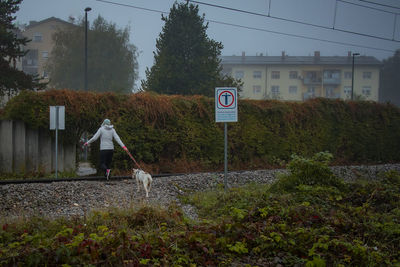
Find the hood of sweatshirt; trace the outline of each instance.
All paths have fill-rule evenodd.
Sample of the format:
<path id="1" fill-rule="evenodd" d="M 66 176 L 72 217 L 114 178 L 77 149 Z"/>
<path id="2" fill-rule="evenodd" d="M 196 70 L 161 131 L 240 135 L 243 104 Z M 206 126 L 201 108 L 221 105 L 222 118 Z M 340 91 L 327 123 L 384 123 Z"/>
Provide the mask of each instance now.
<path id="1" fill-rule="evenodd" d="M 103 125 L 102 127 L 107 130 L 112 130 L 113 129 L 113 125 Z"/>

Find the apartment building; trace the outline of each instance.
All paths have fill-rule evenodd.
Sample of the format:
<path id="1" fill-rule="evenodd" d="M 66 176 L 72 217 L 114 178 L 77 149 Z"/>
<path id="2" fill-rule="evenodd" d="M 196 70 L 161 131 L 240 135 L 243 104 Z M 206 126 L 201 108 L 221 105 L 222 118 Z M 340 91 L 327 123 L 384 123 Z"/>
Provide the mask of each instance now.
<path id="1" fill-rule="evenodd" d="M 243 86 L 239 97 L 247 99 L 274 99 L 294 101 L 303 101 L 310 98 L 321 97 L 331 98 L 350 99 L 352 94 L 352 81 L 354 85 L 353 98 L 360 98 L 366 100 L 378 101 L 379 91 L 379 75 L 381 62 L 372 56 L 354 56 L 354 79 L 352 75 L 353 61 L 353 55 L 349 51 L 347 56 L 321 56 L 319 51 L 315 51 L 313 56 L 288 56 L 283 51 L 281 56 L 246 56 L 244 52 L 239 56 L 222 56 L 221 59 L 224 74 L 228 74 L 234 78 L 242 80 Z"/>
<path id="2" fill-rule="evenodd" d="M 46 70 L 46 64 L 49 56 L 54 45 L 54 42 L 52 38 L 53 34 L 58 31 L 64 29 L 73 25 L 73 24 L 67 22 L 60 19 L 53 17 L 37 22 L 32 20 L 29 25 L 25 29 L 21 34 L 31 40 L 24 49 L 29 51 L 22 60 L 22 70 L 26 73 L 40 76 L 42 82 L 48 82 L 49 78 L 48 72 Z"/>
<path id="3" fill-rule="evenodd" d="M 33 75 L 38 75 L 40 81 L 45 83 L 49 81 L 49 76 L 46 68 L 47 60 L 51 53 L 54 43 L 52 36 L 57 31 L 73 26 L 72 24 L 54 17 L 49 18 L 38 22 L 32 21 L 23 29 L 17 29 L 16 33 L 19 39 L 25 37 L 30 40 L 23 49 L 28 52 L 23 58 L 11 63 L 14 67 L 25 72 L 25 73 Z M 0 107 L 5 106 L 8 101 L 13 97 L 19 93 L 14 91 L 10 91 L 0 97 Z"/>

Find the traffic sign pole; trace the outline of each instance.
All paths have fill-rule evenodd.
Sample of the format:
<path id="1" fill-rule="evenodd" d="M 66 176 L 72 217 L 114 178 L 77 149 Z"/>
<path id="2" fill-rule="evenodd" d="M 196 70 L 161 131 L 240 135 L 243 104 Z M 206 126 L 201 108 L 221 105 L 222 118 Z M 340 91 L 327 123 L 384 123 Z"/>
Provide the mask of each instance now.
<path id="1" fill-rule="evenodd" d="M 237 88 L 215 88 L 215 116 L 216 122 L 224 122 L 224 187 L 226 191 L 228 185 L 227 181 L 228 165 L 228 131 L 227 122 L 237 122 Z"/>
<path id="2" fill-rule="evenodd" d="M 50 130 L 55 130 L 55 177 L 57 180 L 58 176 L 58 130 L 64 130 L 65 128 L 65 106 L 50 106 Z"/>
<path id="3" fill-rule="evenodd" d="M 227 122 L 224 122 L 224 187 L 226 191 L 227 189 L 227 181 L 228 163 L 227 165 L 228 159 L 228 153 L 227 149 L 228 143 L 228 139 L 227 130 L 228 132 L 227 126 Z"/>
<path id="4" fill-rule="evenodd" d="M 57 180 L 58 176 L 58 138 L 59 120 L 59 106 L 56 106 L 56 121 L 55 126 L 56 124 L 55 133 L 55 177 Z"/>

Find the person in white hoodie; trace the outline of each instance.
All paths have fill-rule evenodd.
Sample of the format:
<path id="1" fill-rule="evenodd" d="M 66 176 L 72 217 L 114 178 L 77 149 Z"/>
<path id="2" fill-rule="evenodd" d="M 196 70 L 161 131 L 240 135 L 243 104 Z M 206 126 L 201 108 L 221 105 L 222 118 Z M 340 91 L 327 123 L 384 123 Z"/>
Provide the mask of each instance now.
<path id="1" fill-rule="evenodd" d="M 105 171 L 105 176 L 108 180 L 110 176 L 111 165 L 114 149 L 113 139 L 115 139 L 120 146 L 126 151 L 128 150 L 119 137 L 109 119 L 105 119 L 102 124 L 102 125 L 91 139 L 87 141 L 84 145 L 88 145 L 97 140 L 100 136 L 100 168 Z"/>

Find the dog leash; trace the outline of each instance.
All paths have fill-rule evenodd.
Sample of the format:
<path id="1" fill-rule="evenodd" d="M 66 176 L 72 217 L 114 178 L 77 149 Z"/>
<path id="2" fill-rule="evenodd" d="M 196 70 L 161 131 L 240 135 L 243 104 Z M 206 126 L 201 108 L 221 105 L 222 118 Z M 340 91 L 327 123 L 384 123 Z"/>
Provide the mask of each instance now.
<path id="1" fill-rule="evenodd" d="M 129 151 L 128 150 L 126 151 L 127 153 L 134 162 L 139 168 L 140 169 L 141 169 L 140 165 L 139 165 Z"/>

